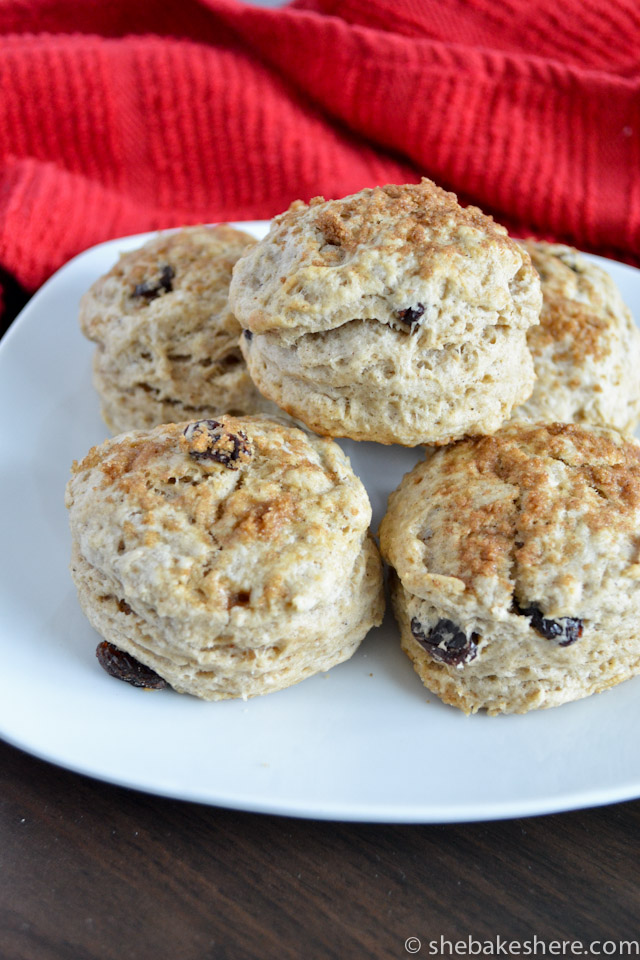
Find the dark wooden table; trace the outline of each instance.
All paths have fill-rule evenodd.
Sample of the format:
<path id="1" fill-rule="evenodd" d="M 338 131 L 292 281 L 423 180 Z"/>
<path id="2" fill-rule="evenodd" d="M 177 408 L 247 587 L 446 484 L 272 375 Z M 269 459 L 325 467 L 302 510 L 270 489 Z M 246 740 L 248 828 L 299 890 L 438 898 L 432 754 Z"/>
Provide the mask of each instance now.
<path id="1" fill-rule="evenodd" d="M 449 955 L 431 952 L 428 941 L 459 938 L 533 940 L 619 941 L 639 938 L 638 852 L 640 837 L 640 801 L 586 811 L 522 820 L 448 826 L 365 825 L 296 820 L 236 812 L 154 797 L 104 784 L 61 770 L 0 742 L 0 957 L 4 960 L 280 960 L 389 960 L 411 956 L 403 944 L 413 936 L 422 942 L 417 958 Z"/>

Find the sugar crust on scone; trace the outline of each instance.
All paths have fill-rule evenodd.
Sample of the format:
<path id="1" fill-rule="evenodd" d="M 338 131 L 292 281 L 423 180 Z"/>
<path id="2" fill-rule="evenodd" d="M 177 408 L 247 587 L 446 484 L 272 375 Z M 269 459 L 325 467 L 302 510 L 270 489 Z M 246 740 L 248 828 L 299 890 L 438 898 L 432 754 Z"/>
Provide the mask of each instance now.
<path id="1" fill-rule="evenodd" d="M 317 438 L 284 423 L 262 417 L 223 417 L 212 426 L 166 425 L 149 432 L 131 432 L 96 447 L 74 468 L 67 492 L 73 543 L 72 573 L 84 611 L 100 635 L 156 671 L 177 690 L 207 699 L 244 698 L 280 689 L 350 657 L 370 628 L 380 623 L 384 605 L 380 557 L 368 530 L 372 510 L 365 491 L 337 444 Z"/>
<path id="2" fill-rule="evenodd" d="M 533 392 L 527 401 L 513 411 L 512 420 L 584 422 L 614 427 L 624 432 L 634 431 L 640 419 L 640 333 L 614 281 L 605 270 L 587 260 L 575 249 L 562 245 L 528 240 L 524 244 L 541 279 L 543 302 L 539 325 L 529 328 L 527 339 L 533 358 L 537 378 Z"/>
<path id="3" fill-rule="evenodd" d="M 253 379 L 264 394 L 319 433 L 400 444 L 443 443 L 467 433 L 492 433 L 531 392 L 534 376 L 525 331 L 538 321 L 541 299 L 539 279 L 524 248 L 508 236 L 507 231 L 475 207 L 460 208 L 454 196 L 425 179 L 419 184 L 374 188 L 334 202 L 315 197 L 308 206 L 298 201 L 273 221 L 269 234 L 236 263 L 230 289 L 230 303 L 247 334 L 240 343 Z"/>
<path id="4" fill-rule="evenodd" d="M 81 300 L 80 325 L 84 334 L 98 345 L 94 358 L 94 383 L 100 396 L 103 417 L 112 432 L 151 428 L 165 422 L 174 422 L 226 412 L 238 414 L 266 411 L 271 405 L 260 396 L 248 373 L 238 345 L 241 329 L 228 304 L 228 290 L 234 263 L 256 241 L 249 234 L 221 224 L 213 228 L 198 226 L 158 235 L 138 249 L 124 254 L 110 271 L 94 283 Z"/>
<path id="5" fill-rule="evenodd" d="M 467 439 L 427 454 L 390 497 L 389 508 L 380 528 L 381 552 L 397 574 L 392 596 L 404 647 L 426 686 L 447 702 L 471 713 L 483 708 L 493 714 L 553 706 L 601 691 L 640 671 L 640 444 L 607 428 L 557 424 L 537 425 L 509 424 L 492 437 Z M 438 639 L 440 621 L 451 621 L 470 643 L 459 663 L 448 663 L 441 650 L 434 655 L 425 639 Z M 552 639 L 535 627 L 542 619 L 560 634 Z"/>

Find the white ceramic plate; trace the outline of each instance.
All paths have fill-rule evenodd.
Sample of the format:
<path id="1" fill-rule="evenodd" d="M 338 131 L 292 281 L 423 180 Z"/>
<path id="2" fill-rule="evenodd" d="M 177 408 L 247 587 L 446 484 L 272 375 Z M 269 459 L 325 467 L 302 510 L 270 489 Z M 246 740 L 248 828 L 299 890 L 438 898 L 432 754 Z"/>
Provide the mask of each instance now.
<path id="1" fill-rule="evenodd" d="M 428 694 L 400 648 L 392 618 L 368 636 L 352 660 L 289 689 L 247 702 L 206 703 L 170 691 L 144 692 L 112 679 L 100 669 L 94 655 L 98 638 L 81 613 L 68 572 L 70 542 L 63 493 L 71 462 L 107 436 L 91 381 L 92 346 L 82 338 L 77 325 L 78 299 L 94 280 L 112 266 L 119 252 L 139 246 L 149 234 L 98 245 L 67 264 L 35 295 L 0 345 L 0 508 L 3 537 L 0 559 L 0 734 L 9 742 L 56 764 L 108 781 L 163 795 L 247 810 L 318 818 L 373 821 L 442 822 L 525 816 L 640 797 L 640 753 L 636 745 L 640 716 L 640 678 L 592 698 L 547 711 L 492 719 L 482 715 L 469 718 Z M 348 441 L 343 444 L 370 493 L 377 527 L 389 492 L 419 457 L 421 452 Z M 606 260 L 629 305 L 640 315 L 640 271 Z M 251 223 L 242 226 L 261 237 L 267 224 Z"/>

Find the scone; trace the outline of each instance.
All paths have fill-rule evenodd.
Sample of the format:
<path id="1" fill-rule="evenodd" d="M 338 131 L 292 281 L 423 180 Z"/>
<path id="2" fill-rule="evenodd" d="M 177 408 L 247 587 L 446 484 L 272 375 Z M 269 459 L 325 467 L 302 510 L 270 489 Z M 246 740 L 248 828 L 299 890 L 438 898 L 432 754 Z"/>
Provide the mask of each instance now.
<path id="1" fill-rule="evenodd" d="M 532 391 L 534 374 L 525 331 L 538 320 L 541 303 L 540 282 L 527 253 L 504 229 L 475 207 L 461 208 L 454 197 L 426 179 L 419 184 L 369 189 L 337 201 L 312 200 L 309 206 L 299 201 L 274 221 L 268 236 L 246 252 L 235 266 L 230 291 L 231 306 L 244 329 L 241 345 L 251 375 L 263 394 L 320 434 L 412 446 L 422 443 L 441 444 L 466 434 L 492 433 Z"/>
<path id="2" fill-rule="evenodd" d="M 514 410 L 512 418 L 531 421 L 585 422 L 614 427 L 624 432 L 634 430 L 640 419 L 640 333 L 613 280 L 604 270 L 586 260 L 579 252 L 569 247 L 526 240 L 525 246 L 541 279 L 543 296 L 540 325 L 529 328 L 527 336 L 537 377 L 533 392 L 525 403 Z"/>
<path id="3" fill-rule="evenodd" d="M 252 383 L 237 343 L 241 330 L 228 304 L 228 291 L 233 266 L 242 253 L 256 241 L 247 234 L 224 225 L 212 228 L 194 227 L 159 235 L 137 250 L 122 255 L 117 264 L 91 287 L 81 300 L 80 323 L 83 333 L 98 345 L 94 358 L 94 384 L 101 398 L 102 416 L 112 432 L 150 428 L 165 422 L 176 422 L 223 413 L 255 413 L 266 409 L 266 403 Z"/>
<path id="4" fill-rule="evenodd" d="M 554 706 L 604 690 L 640 672 L 640 444 L 607 428 L 557 424 L 543 425 L 509 424 L 492 437 L 467 439 L 429 453 L 404 479 L 392 496 L 380 529 L 381 551 L 395 572 L 394 605 L 404 648 L 426 686 L 443 700 L 469 713 L 485 708 L 492 715 Z"/>
<path id="5" fill-rule="evenodd" d="M 73 541 L 72 573 L 84 613 L 106 641 L 144 665 L 177 690 L 211 700 L 254 696 L 286 687 L 349 658 L 371 627 L 380 623 L 384 607 L 380 558 L 368 529 L 372 513 L 366 492 L 338 445 L 267 417 L 222 418 L 161 426 L 149 432 L 136 431 L 108 440 L 74 465 L 66 496 Z M 101 645 L 101 662 L 108 664 L 110 654 Z"/>

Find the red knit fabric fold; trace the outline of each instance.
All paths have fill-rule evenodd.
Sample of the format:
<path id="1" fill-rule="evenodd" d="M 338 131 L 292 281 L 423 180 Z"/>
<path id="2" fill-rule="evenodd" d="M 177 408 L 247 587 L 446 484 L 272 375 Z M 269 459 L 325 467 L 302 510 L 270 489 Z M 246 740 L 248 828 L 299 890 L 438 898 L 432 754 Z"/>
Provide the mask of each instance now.
<path id="1" fill-rule="evenodd" d="M 0 267 L 33 290 L 61 263 L 93 242 L 141 230 L 210 220 L 268 218 L 297 198 L 342 195 L 377 183 L 410 181 L 426 174 L 519 231 L 563 239 L 585 248 L 640 261 L 640 12 L 633 0 L 567 0 L 560 12 L 555 0 L 301 0 L 272 11 L 227 0 L 2 0 L 0 22 Z"/>

